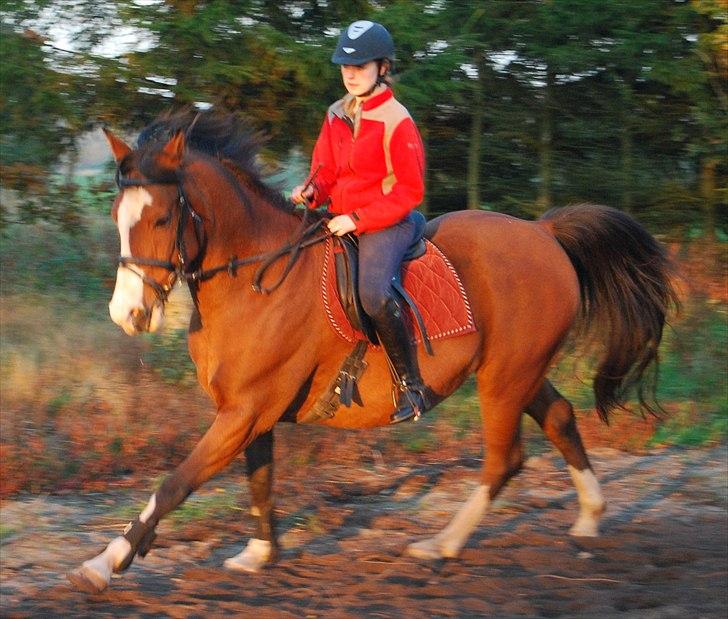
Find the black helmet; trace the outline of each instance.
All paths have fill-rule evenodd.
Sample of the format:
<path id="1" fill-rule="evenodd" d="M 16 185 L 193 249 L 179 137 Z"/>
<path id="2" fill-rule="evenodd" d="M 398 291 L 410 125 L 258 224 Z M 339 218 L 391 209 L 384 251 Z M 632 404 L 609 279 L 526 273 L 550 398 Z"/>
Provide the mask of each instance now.
<path id="1" fill-rule="evenodd" d="M 332 63 L 343 65 L 362 65 L 370 61 L 386 58 L 390 60 L 394 60 L 394 41 L 385 27 L 378 23 L 366 20 L 354 21 L 341 35 L 336 48 L 331 58 Z"/>

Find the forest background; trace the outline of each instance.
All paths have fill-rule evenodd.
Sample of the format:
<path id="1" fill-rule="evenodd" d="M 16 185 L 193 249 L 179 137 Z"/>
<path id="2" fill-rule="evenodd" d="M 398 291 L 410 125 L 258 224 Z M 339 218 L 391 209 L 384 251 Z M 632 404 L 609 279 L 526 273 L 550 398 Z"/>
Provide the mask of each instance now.
<path id="1" fill-rule="evenodd" d="M 235 110 L 269 138 L 259 157 L 272 182 L 287 190 L 306 175 L 308 157 L 327 106 L 342 94 L 339 74 L 329 59 L 341 27 L 358 18 L 380 21 L 392 32 L 397 47 L 395 91 L 419 125 L 427 152 L 427 198 L 421 209 L 430 217 L 456 209 L 487 209 L 533 219 L 553 206 L 598 201 L 630 212 L 670 247 L 682 266 L 685 303 L 663 343 L 663 370 L 658 393 L 668 414 L 660 421 L 627 416 L 611 430 L 586 432 L 591 439 L 636 449 L 671 443 L 698 445 L 725 439 L 727 413 L 726 245 L 728 230 L 728 0 L 601 0 L 363 1 L 168 0 L 64 1 L 5 0 L 0 11 L 0 145 L 1 305 L 0 494 L 99 486 L 168 468 L 184 456 L 210 421 L 210 407 L 196 385 L 185 347 L 184 299 L 163 334 L 135 339 L 125 338 L 108 319 L 106 308 L 113 287 L 118 240 L 108 212 L 116 187 L 99 127 L 108 126 L 129 138 L 161 112 L 187 105 Z M 480 449 L 472 386 L 466 385 L 459 396 L 419 426 L 343 440 L 312 429 L 300 445 L 302 462 L 330 456 L 333 449 L 365 457 L 383 453 L 418 455 L 435 450 Z M 590 420 L 589 356 L 555 370 L 565 391 Z"/>

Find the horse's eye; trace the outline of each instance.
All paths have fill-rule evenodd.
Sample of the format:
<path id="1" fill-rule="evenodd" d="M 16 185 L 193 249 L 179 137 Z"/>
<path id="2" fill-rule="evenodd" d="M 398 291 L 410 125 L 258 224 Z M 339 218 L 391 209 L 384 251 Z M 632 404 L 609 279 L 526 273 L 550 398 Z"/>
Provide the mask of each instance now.
<path id="1" fill-rule="evenodd" d="M 167 226 L 170 222 L 172 217 L 171 213 L 169 213 L 163 217 L 160 218 L 155 221 L 155 227 L 160 227 Z"/>

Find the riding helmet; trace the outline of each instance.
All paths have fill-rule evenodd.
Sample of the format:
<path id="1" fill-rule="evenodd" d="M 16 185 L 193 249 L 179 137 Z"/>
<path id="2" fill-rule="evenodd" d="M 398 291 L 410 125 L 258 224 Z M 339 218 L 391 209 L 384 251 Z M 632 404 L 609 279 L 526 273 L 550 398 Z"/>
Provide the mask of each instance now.
<path id="1" fill-rule="evenodd" d="M 332 63 L 343 65 L 362 65 L 373 60 L 385 59 L 394 60 L 395 51 L 393 39 L 385 27 L 378 23 L 366 20 L 360 20 L 352 23 L 346 30 L 341 33 L 337 46 L 331 58 Z"/>

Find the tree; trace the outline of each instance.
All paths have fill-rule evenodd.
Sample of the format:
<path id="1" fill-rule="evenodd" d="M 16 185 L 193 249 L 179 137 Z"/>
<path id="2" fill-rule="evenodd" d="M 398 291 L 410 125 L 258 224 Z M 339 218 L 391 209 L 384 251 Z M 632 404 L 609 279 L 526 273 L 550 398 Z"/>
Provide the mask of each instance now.
<path id="1" fill-rule="evenodd" d="M 701 70 L 691 72 L 692 80 L 679 85 L 680 90 L 688 93 L 693 104 L 693 116 L 699 128 L 699 137 L 694 146 L 694 151 L 699 159 L 700 179 L 699 192 L 703 202 L 703 229 L 708 239 L 715 240 L 717 223 L 717 204 L 722 201 L 724 207 L 728 200 L 728 146 L 726 142 L 728 134 L 728 3 L 724 0 L 691 0 L 691 6 L 699 16 L 697 42 L 694 59 Z"/>
<path id="2" fill-rule="evenodd" d="M 0 159 L 4 186 L 48 193 L 48 181 L 65 156 L 67 180 L 71 179 L 75 137 L 95 124 L 108 123 L 135 131 L 167 107 L 213 104 L 239 112 L 271 137 L 266 154 L 281 160 L 293 149 L 308 152 L 317 134 L 325 108 L 342 93 L 339 74 L 329 61 L 339 30 L 356 17 L 384 22 L 394 36 L 397 48 L 395 89 L 419 125 L 427 149 L 427 208 L 432 215 L 460 208 L 486 208 L 532 217 L 553 205 L 585 200 L 615 204 L 653 222 L 686 225 L 698 219 L 709 235 L 716 225 L 726 190 L 725 137 L 728 127 L 725 0 L 643 0 L 628 3 L 623 0 L 485 0 L 475 3 L 452 0 L 395 0 L 385 3 L 368 0 L 308 0 L 281 3 L 264 0 L 169 0 L 154 3 L 118 2 L 10 0 L 3 5 Z M 74 38 L 70 51 L 55 50 L 42 30 L 61 17 Z M 135 33 L 136 45 L 109 44 L 110 33 Z M 33 208 L 53 202 L 35 199 Z"/>
<path id="3" fill-rule="evenodd" d="M 86 80 L 85 76 L 60 71 L 48 64 L 43 50 L 44 40 L 33 31 L 17 32 L 3 24 L 0 30 L 0 82 L 3 86 L 0 98 L 0 181 L 5 188 L 14 191 L 19 196 L 17 216 L 23 221 L 33 221 L 38 218 L 53 219 L 71 227 L 77 222 L 76 204 L 70 197 L 73 193 L 73 174 L 68 172 L 62 182 L 52 182 L 52 175 L 63 155 L 72 165 L 74 153 L 75 139 L 85 124 L 83 109 Z M 6 206 L 2 205 L 1 221 L 5 223 L 11 219 Z"/>
<path id="4" fill-rule="evenodd" d="M 140 89 L 140 81 L 155 75 L 156 87 L 167 92 L 167 105 L 212 104 L 226 109 L 242 111 L 256 127 L 271 137 L 271 145 L 280 153 L 301 142 L 310 143 L 312 135 L 318 128 L 328 95 L 333 90 L 334 72 L 327 72 L 330 50 L 321 44 L 327 34 L 318 26 L 316 11 L 288 12 L 293 6 L 264 2 L 239 2 L 224 0 L 197 2 L 191 1 L 169 2 L 164 5 L 139 6 L 129 2 L 122 13 L 129 24 L 147 28 L 154 36 L 156 43 L 151 49 L 130 53 L 126 58 L 130 78 Z"/>
<path id="5" fill-rule="evenodd" d="M 563 201 L 591 199 L 604 201 L 641 214 L 650 211 L 671 182 L 687 183 L 690 177 L 678 163 L 686 158 L 685 122 L 686 100 L 660 76 L 679 73 L 691 52 L 691 43 L 681 28 L 683 7 L 667 0 L 645 0 L 627 3 L 620 0 L 549 0 L 531 5 L 533 11 L 521 24 L 515 37 L 517 56 L 512 68 L 537 95 L 531 99 L 539 105 L 539 195 L 534 214 Z"/>

